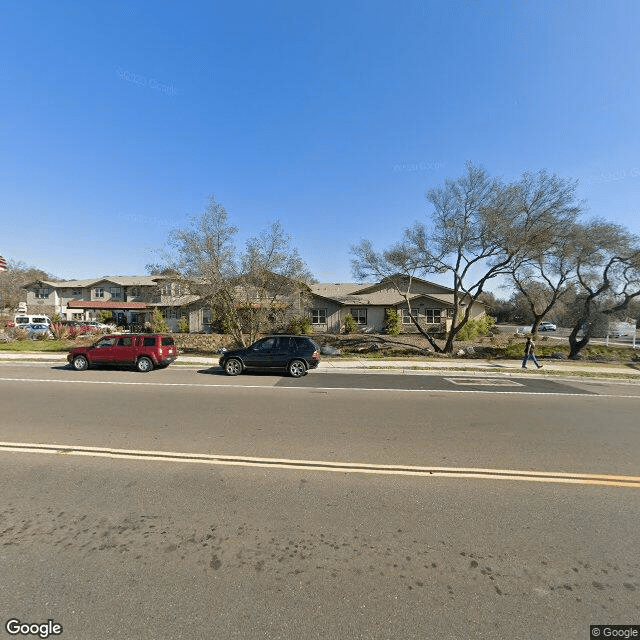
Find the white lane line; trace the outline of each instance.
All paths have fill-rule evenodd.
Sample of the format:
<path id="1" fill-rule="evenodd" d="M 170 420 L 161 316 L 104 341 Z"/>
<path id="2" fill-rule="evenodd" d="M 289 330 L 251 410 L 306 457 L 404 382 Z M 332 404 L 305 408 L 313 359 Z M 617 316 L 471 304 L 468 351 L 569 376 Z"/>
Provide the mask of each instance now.
<path id="1" fill-rule="evenodd" d="M 79 456 L 102 457 L 117 459 L 133 459 L 141 461 L 181 462 L 217 465 L 271 468 L 385 475 L 401 475 L 429 477 L 473 478 L 503 480 L 516 480 L 534 482 L 600 485 L 634 488 L 640 488 L 640 477 L 620 475 L 556 472 L 527 471 L 503 469 L 433 467 L 425 466 L 377 464 L 370 463 L 345 462 L 253 457 L 161 451 L 151 451 L 70 445 L 30 443 L 0 442 L 0 451 L 16 453 L 38 453 Z"/>
<path id="2" fill-rule="evenodd" d="M 242 389 L 274 389 L 286 391 L 330 391 L 406 393 L 461 394 L 519 395 L 542 396 L 552 396 L 590 398 L 640 399 L 640 395 L 599 394 L 590 392 L 574 393 L 559 391 L 555 392 L 545 391 L 503 391 L 479 389 L 400 389 L 384 388 L 299 386 L 278 386 L 274 383 L 259 385 L 224 383 L 226 384 L 206 383 L 181 383 L 116 381 L 43 379 L 25 378 L 8 378 L 0 377 L 0 381 L 11 382 L 26 382 L 68 384 L 113 385 L 141 386 L 210 388 L 223 389 L 229 388 Z"/>

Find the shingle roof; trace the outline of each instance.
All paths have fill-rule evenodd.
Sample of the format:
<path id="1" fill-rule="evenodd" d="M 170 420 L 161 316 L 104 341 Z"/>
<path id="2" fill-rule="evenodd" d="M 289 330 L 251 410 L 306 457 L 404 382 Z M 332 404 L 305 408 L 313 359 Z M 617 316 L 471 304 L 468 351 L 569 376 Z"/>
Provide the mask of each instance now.
<path id="1" fill-rule="evenodd" d="M 98 278 L 55 281 L 38 280 L 25 285 L 26 288 L 37 282 L 56 288 L 82 288 L 89 287 L 100 282 L 108 281 L 121 286 L 152 286 L 157 285 L 158 276 L 103 276 Z"/>
<path id="2" fill-rule="evenodd" d="M 329 298 L 336 299 L 347 296 L 357 290 L 367 285 L 355 283 L 316 283 L 308 285 L 313 294 Z"/>
<path id="3" fill-rule="evenodd" d="M 107 300 L 103 301 L 81 301 L 73 300 L 68 302 L 67 307 L 70 308 L 93 309 L 114 309 L 123 310 L 127 309 L 131 310 L 138 309 L 146 309 L 148 304 L 141 302 L 128 302 Z"/>

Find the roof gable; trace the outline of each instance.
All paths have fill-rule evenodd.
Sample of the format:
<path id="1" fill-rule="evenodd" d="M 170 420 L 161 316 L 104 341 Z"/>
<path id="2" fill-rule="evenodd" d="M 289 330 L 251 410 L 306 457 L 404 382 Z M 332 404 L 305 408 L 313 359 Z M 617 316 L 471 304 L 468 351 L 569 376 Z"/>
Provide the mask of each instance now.
<path id="1" fill-rule="evenodd" d="M 409 277 L 401 274 L 385 278 L 377 283 L 362 286 L 359 290 L 354 291 L 355 294 L 361 294 L 384 290 L 392 290 L 397 291 L 397 287 L 406 288 L 408 285 Z M 438 295 L 447 294 L 453 294 L 454 290 L 445 286 L 415 277 L 411 277 L 410 294 L 425 294 L 429 295 L 434 294 Z"/>

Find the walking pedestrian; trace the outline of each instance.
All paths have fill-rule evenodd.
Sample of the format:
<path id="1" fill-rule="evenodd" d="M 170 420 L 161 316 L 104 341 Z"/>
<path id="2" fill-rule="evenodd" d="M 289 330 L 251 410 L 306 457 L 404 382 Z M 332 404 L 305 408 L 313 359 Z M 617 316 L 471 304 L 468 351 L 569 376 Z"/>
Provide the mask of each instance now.
<path id="1" fill-rule="evenodd" d="M 539 370 L 542 366 L 536 358 L 535 353 L 535 344 L 531 338 L 532 337 L 528 337 L 524 349 L 524 357 L 522 363 L 522 368 L 525 369 L 527 368 L 526 363 L 531 358 L 536 365 Z"/>

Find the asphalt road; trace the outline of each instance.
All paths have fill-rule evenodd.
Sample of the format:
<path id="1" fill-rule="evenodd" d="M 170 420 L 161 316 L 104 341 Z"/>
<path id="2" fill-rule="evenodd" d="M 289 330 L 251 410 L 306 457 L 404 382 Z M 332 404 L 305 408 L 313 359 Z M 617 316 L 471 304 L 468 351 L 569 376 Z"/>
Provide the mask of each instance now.
<path id="1" fill-rule="evenodd" d="M 272 375 L 220 376 L 214 369 L 172 368 L 143 375 L 117 369 L 79 372 L 49 365 L 0 365 L 0 492 L 1 610 L 5 617 L 30 622 L 55 621 L 63 626 L 62 638 L 588 638 L 590 623 L 640 623 L 640 565 L 637 524 L 640 514 L 638 385 L 578 381 L 467 376 L 311 373 L 299 381 Z"/>

